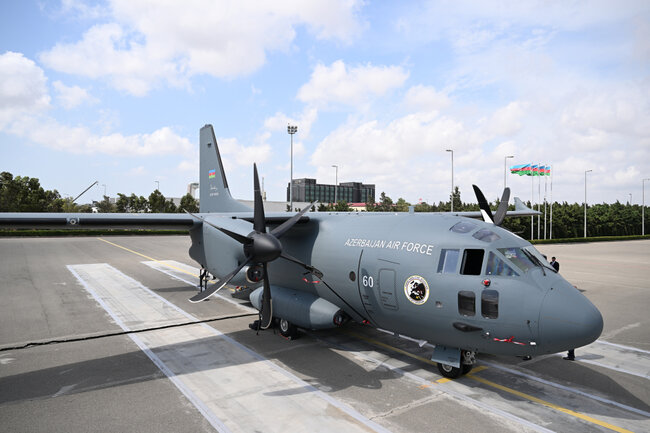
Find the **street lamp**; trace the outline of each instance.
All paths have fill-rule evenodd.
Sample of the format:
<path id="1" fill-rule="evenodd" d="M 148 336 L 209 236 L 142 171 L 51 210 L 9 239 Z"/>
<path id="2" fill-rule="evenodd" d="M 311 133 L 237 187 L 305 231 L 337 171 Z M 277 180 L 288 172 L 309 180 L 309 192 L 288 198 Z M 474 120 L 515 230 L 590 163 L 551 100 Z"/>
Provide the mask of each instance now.
<path id="1" fill-rule="evenodd" d="M 585 171 L 585 191 L 584 212 L 584 238 L 588 237 L 587 236 L 587 173 L 592 171 L 591 169 Z"/>
<path id="2" fill-rule="evenodd" d="M 507 159 L 510 159 L 515 157 L 511 155 L 512 156 L 506 156 L 504 159 L 504 191 L 507 186 L 506 176 L 507 170 Z"/>
<path id="3" fill-rule="evenodd" d="M 629 201 L 628 203 L 631 207 L 632 203 L 632 193 L 629 193 Z"/>
<path id="4" fill-rule="evenodd" d="M 337 195 L 338 177 L 338 167 L 337 165 L 333 165 L 331 166 L 335 168 L 335 206 L 337 202 L 338 204 Z"/>
<path id="5" fill-rule="evenodd" d="M 297 126 L 291 125 L 289 123 L 288 128 L 288 132 L 291 138 L 291 176 L 290 189 L 290 212 L 294 211 L 293 210 L 293 136 L 297 131 Z"/>
<path id="6" fill-rule="evenodd" d="M 446 151 L 451 153 L 451 212 L 453 212 L 453 208 L 454 190 L 454 174 L 453 154 L 453 150 L 451 149 L 447 149 Z"/>
<path id="7" fill-rule="evenodd" d="M 157 182 L 157 186 L 156 190 L 159 191 L 159 181 L 155 181 L 156 184 Z"/>
<path id="8" fill-rule="evenodd" d="M 641 194 L 643 198 L 641 200 L 642 204 L 641 205 L 641 234 L 645 236 L 645 182 L 646 180 L 650 180 L 650 177 L 646 177 L 646 178 L 641 180 Z"/>

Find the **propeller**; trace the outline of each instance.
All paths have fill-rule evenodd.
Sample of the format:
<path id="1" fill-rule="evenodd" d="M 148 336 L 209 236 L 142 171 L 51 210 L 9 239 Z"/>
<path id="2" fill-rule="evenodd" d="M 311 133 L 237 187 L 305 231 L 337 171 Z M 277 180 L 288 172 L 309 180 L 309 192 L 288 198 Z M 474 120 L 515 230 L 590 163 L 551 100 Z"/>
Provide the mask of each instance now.
<path id="1" fill-rule="evenodd" d="M 503 192 L 502 197 L 496 212 L 493 217 L 493 215 L 486 199 L 479 187 L 475 185 L 472 185 L 479 204 L 484 221 L 495 224 L 496 226 L 500 226 L 505 218 L 507 211 L 510 194 L 510 190 L 507 186 Z"/>
<path id="2" fill-rule="evenodd" d="M 267 271 L 267 264 L 279 257 L 297 264 L 301 266 L 319 278 L 323 276 L 322 272 L 312 266 L 308 265 L 284 252 L 279 238 L 298 222 L 302 216 L 314 206 L 313 202 L 295 215 L 271 231 L 267 232 L 266 222 L 257 169 L 254 163 L 254 207 L 253 230 L 247 237 L 218 226 L 196 215 L 190 214 L 204 223 L 222 232 L 243 245 L 245 260 L 233 271 L 212 287 L 196 295 L 189 300 L 193 302 L 200 302 L 217 292 L 226 285 L 247 265 L 251 264 L 263 266 L 263 290 L 262 303 L 260 311 L 260 329 L 266 329 L 270 326 L 272 318 L 271 289 Z"/>

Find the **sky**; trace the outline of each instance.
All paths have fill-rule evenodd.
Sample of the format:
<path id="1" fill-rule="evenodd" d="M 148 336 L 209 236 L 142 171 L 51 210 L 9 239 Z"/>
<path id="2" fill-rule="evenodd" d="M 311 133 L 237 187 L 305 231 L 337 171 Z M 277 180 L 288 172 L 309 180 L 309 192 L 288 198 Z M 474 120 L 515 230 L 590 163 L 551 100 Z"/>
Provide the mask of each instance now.
<path id="1" fill-rule="evenodd" d="M 298 127 L 293 144 L 293 178 L 316 178 L 319 183 L 334 184 L 338 165 L 338 181 L 375 184 L 377 197 L 383 191 L 395 201 L 401 197 L 412 203 L 448 200 L 451 187 L 453 149 L 453 180 L 465 202 L 475 201 L 471 185 L 478 184 L 490 201 L 500 196 L 504 186 L 504 164 L 538 163 L 552 166 L 553 201 L 584 202 L 586 169 L 588 203 L 616 202 L 641 204 L 642 178 L 650 178 L 650 1 L 588 1 L 420 1 L 320 0 L 300 1 L 194 0 L 20 1 L 0 0 L 0 171 L 39 178 L 42 186 L 73 198 L 95 181 L 99 182 L 78 201 L 82 203 L 121 193 L 147 196 L 158 187 L 167 198 L 185 195 L 188 183 L 198 181 L 198 139 L 201 126 L 213 124 L 233 197 L 250 200 L 253 194 L 252 165 L 256 161 L 269 200 L 285 200 L 291 165 L 289 123 Z M 513 196 L 531 199 L 531 178 L 506 174 Z M 534 179 L 535 202 L 546 187 L 550 199 L 550 178 Z"/>

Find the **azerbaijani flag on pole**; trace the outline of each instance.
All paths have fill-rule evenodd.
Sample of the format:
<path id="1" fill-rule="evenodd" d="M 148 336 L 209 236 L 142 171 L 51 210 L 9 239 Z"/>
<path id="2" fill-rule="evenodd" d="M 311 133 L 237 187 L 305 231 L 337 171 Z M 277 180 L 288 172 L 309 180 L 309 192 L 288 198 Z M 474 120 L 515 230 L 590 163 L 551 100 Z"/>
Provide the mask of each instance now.
<path id="1" fill-rule="evenodd" d="M 530 164 L 522 164 L 518 165 L 510 166 L 511 174 L 517 174 L 521 176 L 524 175 L 530 175 L 530 170 L 531 168 Z"/>
<path id="2" fill-rule="evenodd" d="M 510 167 L 511 174 L 517 174 L 521 176 L 523 175 L 530 176 L 550 176 L 550 166 L 525 164 L 521 164 L 519 165 L 515 165 Z"/>

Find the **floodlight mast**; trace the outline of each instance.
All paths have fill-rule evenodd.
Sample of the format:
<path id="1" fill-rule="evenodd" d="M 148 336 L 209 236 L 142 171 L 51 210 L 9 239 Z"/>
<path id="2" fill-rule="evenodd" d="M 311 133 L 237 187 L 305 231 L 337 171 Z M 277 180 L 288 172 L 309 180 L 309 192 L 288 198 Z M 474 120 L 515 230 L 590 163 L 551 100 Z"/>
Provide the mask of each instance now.
<path id="1" fill-rule="evenodd" d="M 297 131 L 297 126 L 289 124 L 288 127 L 288 132 L 291 138 L 291 155 L 290 157 L 291 161 L 290 166 L 291 164 L 290 187 L 289 186 L 290 193 L 290 212 L 293 212 L 293 136 Z"/>
<path id="2" fill-rule="evenodd" d="M 587 174 L 588 172 L 592 172 L 591 168 L 590 170 L 585 170 L 585 190 L 584 211 L 584 238 L 588 237 L 587 236 Z"/>
<path id="3" fill-rule="evenodd" d="M 453 212 L 454 190 L 454 170 L 453 155 L 454 151 L 451 149 L 447 149 L 446 151 L 451 153 L 451 212 Z"/>

